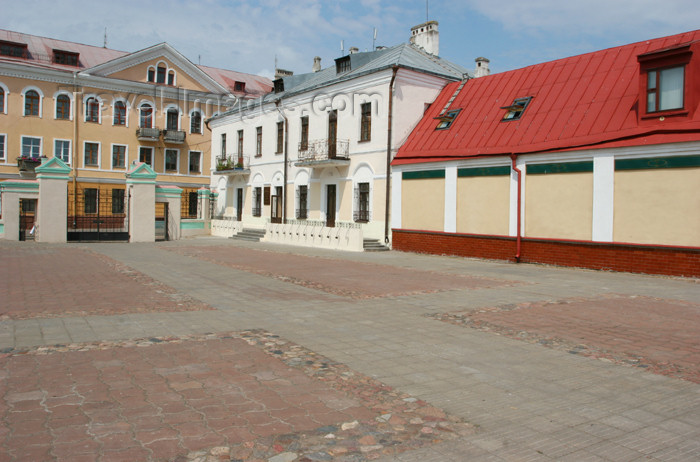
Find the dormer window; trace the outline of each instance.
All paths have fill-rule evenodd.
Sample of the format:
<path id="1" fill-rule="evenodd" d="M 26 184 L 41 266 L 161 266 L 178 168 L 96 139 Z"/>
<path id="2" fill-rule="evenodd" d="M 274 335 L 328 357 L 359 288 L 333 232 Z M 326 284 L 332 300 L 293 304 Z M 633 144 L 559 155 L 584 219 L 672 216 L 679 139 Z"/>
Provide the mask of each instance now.
<path id="1" fill-rule="evenodd" d="M 452 124 L 461 110 L 462 109 L 451 110 L 446 112 L 440 116 L 435 118 L 439 121 L 436 127 L 436 131 L 437 130 L 449 129 Z"/>
<path id="2" fill-rule="evenodd" d="M 508 110 L 502 119 L 503 121 L 516 120 L 520 119 L 522 115 L 532 98 L 533 97 L 527 97 L 523 98 L 516 98 L 510 106 L 502 107 L 500 108 Z"/>
<path id="3" fill-rule="evenodd" d="M 78 67 L 79 63 L 79 53 L 55 49 L 53 51 L 53 57 L 54 63 L 59 64 L 74 66 Z"/>
<path id="4" fill-rule="evenodd" d="M 236 81 L 234 85 L 234 91 L 242 92 L 245 91 L 245 82 Z"/>
<path id="5" fill-rule="evenodd" d="M 8 41 L 0 41 L 0 55 L 12 57 L 23 58 L 28 58 L 28 51 L 27 44 Z"/>
<path id="6" fill-rule="evenodd" d="M 647 73 L 647 113 L 679 109 L 684 108 L 684 79 L 685 67 L 682 66 L 650 70 Z"/>
<path id="7" fill-rule="evenodd" d="M 336 64 L 336 70 L 337 74 L 340 74 L 351 70 L 351 61 L 350 56 L 345 56 L 335 60 Z"/>
<path id="8" fill-rule="evenodd" d="M 670 111 L 675 116 L 695 103 L 685 100 L 692 97 L 692 93 L 686 93 L 685 88 L 687 79 L 686 74 L 687 65 L 691 60 L 693 52 L 690 45 L 687 44 L 655 51 L 637 56 L 640 64 L 640 101 L 645 101 L 646 110 L 641 112 L 643 118 L 645 113 L 657 117 L 659 112 Z"/>
<path id="9" fill-rule="evenodd" d="M 275 93 L 279 93 L 284 91 L 284 80 L 280 78 L 273 81 L 274 91 Z"/>

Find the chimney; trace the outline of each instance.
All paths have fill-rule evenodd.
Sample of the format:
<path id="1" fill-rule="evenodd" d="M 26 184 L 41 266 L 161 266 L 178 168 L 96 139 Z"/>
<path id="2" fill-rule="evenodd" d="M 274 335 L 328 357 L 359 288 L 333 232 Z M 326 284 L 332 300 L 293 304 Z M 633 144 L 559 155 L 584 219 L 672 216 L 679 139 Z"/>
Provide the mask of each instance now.
<path id="1" fill-rule="evenodd" d="M 293 75 L 293 71 L 286 70 L 284 69 L 276 68 L 275 73 L 275 79 L 279 79 L 279 78 Z"/>
<path id="2" fill-rule="evenodd" d="M 312 72 L 318 72 L 322 69 L 321 66 L 321 57 L 317 56 L 315 57 L 314 58 L 314 63 L 312 67 Z"/>
<path id="3" fill-rule="evenodd" d="M 437 56 L 439 53 L 439 42 L 438 21 L 428 21 L 428 22 L 412 27 L 411 32 L 410 43 L 422 49 L 429 54 Z"/>
<path id="4" fill-rule="evenodd" d="M 486 76 L 490 74 L 489 63 L 491 62 L 487 58 L 483 57 L 479 57 L 475 59 L 476 65 L 474 74 L 475 78 Z"/>
<path id="5" fill-rule="evenodd" d="M 350 47 L 349 50 L 349 54 L 354 54 L 359 52 L 359 48 L 357 47 Z"/>

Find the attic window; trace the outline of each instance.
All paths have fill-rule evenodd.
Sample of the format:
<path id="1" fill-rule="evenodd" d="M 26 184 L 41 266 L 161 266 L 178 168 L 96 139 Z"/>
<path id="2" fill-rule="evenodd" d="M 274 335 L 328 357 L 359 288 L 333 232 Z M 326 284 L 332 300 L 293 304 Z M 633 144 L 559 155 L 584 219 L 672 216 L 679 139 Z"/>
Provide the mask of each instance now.
<path id="1" fill-rule="evenodd" d="M 274 89 L 274 93 L 279 93 L 284 91 L 284 79 L 280 78 L 273 81 Z"/>
<path id="2" fill-rule="evenodd" d="M 685 44 L 648 53 L 638 56 L 638 62 L 640 63 L 641 79 L 640 99 L 646 100 L 646 114 L 652 115 L 663 111 L 674 111 L 674 114 L 683 110 L 686 105 L 686 67 L 692 57 L 692 52 L 689 45 Z"/>
<path id="3" fill-rule="evenodd" d="M 510 106 L 502 107 L 500 109 L 506 109 L 507 111 L 502 120 L 505 121 L 514 120 L 518 120 L 521 116 L 525 110 L 532 98 L 533 97 L 526 97 L 524 98 L 516 98 Z"/>
<path id="4" fill-rule="evenodd" d="M 236 81 L 234 85 L 234 91 L 238 91 L 242 92 L 245 91 L 245 82 L 237 81 Z"/>
<path id="5" fill-rule="evenodd" d="M 448 111 L 441 116 L 434 118 L 439 121 L 436 127 L 436 130 L 441 130 L 450 128 L 452 124 L 461 110 L 459 109 Z"/>
<path id="6" fill-rule="evenodd" d="M 342 57 L 335 60 L 336 64 L 336 70 L 337 74 L 340 74 L 351 70 L 351 63 L 350 56 L 344 56 L 346 57 Z"/>
<path id="7" fill-rule="evenodd" d="M 28 58 L 28 51 L 27 44 L 7 41 L 0 41 L 0 55 L 13 57 L 24 58 Z"/>
<path id="8" fill-rule="evenodd" d="M 54 63 L 59 64 L 74 66 L 79 66 L 79 53 L 55 49 L 53 51 L 53 57 Z"/>

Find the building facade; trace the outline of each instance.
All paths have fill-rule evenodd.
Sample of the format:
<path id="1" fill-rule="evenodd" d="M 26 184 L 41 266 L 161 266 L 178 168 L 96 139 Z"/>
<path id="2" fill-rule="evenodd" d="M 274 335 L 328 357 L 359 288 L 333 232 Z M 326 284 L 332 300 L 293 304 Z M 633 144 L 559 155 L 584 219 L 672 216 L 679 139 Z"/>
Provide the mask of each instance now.
<path id="1" fill-rule="evenodd" d="M 447 86 L 398 152 L 392 166 L 393 247 L 402 250 L 627 271 L 700 277 L 700 40 L 700 30 L 567 58 Z"/>
<path id="2" fill-rule="evenodd" d="M 157 174 L 158 185 L 180 187 L 183 195 L 182 217 L 196 218 L 201 215 L 197 202 L 198 189 L 209 186 L 209 168 L 211 161 L 211 133 L 204 123 L 208 118 L 231 107 L 239 100 L 256 97 L 270 90 L 270 80 L 252 75 L 195 65 L 166 42 L 132 53 L 0 30 L 0 182 L 34 181 L 34 168 L 49 159 L 57 158 L 70 168 L 68 219 L 74 230 L 93 221 L 123 225 L 127 207 L 126 174 L 133 163 L 144 162 Z M 22 209 L 30 215 L 36 205 L 26 201 Z M 16 236 L 3 236 L 3 218 L 0 214 L 0 237 L 16 240 Z"/>
<path id="3" fill-rule="evenodd" d="M 448 82 L 463 79 L 466 70 L 438 57 L 435 38 L 429 50 L 413 44 L 404 44 L 368 52 L 351 49 L 351 53 L 335 60 L 334 65 L 323 69 L 317 57 L 311 74 L 281 76 L 273 82 L 273 92 L 263 97 L 243 104 L 212 119 L 212 187 L 218 191 L 218 214 L 241 223 L 240 227 L 266 229 L 266 240 L 303 245 L 362 250 L 363 238 L 384 242 L 389 236 L 387 222 L 387 174 L 389 162 L 425 110 Z M 430 22 L 430 34 L 437 34 L 437 23 Z"/>

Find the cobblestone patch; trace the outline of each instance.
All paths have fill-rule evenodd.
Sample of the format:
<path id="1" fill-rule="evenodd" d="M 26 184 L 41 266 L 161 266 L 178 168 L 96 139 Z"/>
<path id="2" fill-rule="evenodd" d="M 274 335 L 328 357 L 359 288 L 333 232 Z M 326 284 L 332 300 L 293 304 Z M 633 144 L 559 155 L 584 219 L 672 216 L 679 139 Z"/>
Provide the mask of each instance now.
<path id="1" fill-rule="evenodd" d="M 494 333 L 564 351 L 601 360 L 645 369 L 654 373 L 683 379 L 700 384 L 700 305 L 682 301 L 640 296 L 625 296 L 613 294 L 594 298 L 571 298 L 563 300 L 516 304 L 485 308 L 475 311 L 432 314 L 426 316 L 439 320 Z"/>
<path id="2" fill-rule="evenodd" d="M 3 424 L 0 428 L 0 460 L 157 460 L 196 461 L 228 460 L 245 461 L 356 461 L 371 460 L 473 433 L 474 427 L 423 402 L 263 330 L 178 337 L 156 337 L 137 340 L 48 346 L 10 351 L 0 356 L 0 412 Z"/>
<path id="3" fill-rule="evenodd" d="M 490 278 L 467 276 L 403 268 L 392 266 L 331 259 L 233 247 L 190 246 L 188 247 L 169 247 L 168 250 L 224 266 L 272 278 L 335 295 L 357 299 L 362 299 L 423 294 L 458 289 L 473 289 L 508 286 L 516 282 Z"/>
<path id="4" fill-rule="evenodd" d="M 131 313 L 209 310 L 213 308 L 106 256 L 78 247 L 30 247 L 22 248 L 6 246 L 2 248 L 2 264 L 0 268 L 0 320 L 93 315 L 110 315 Z"/>

